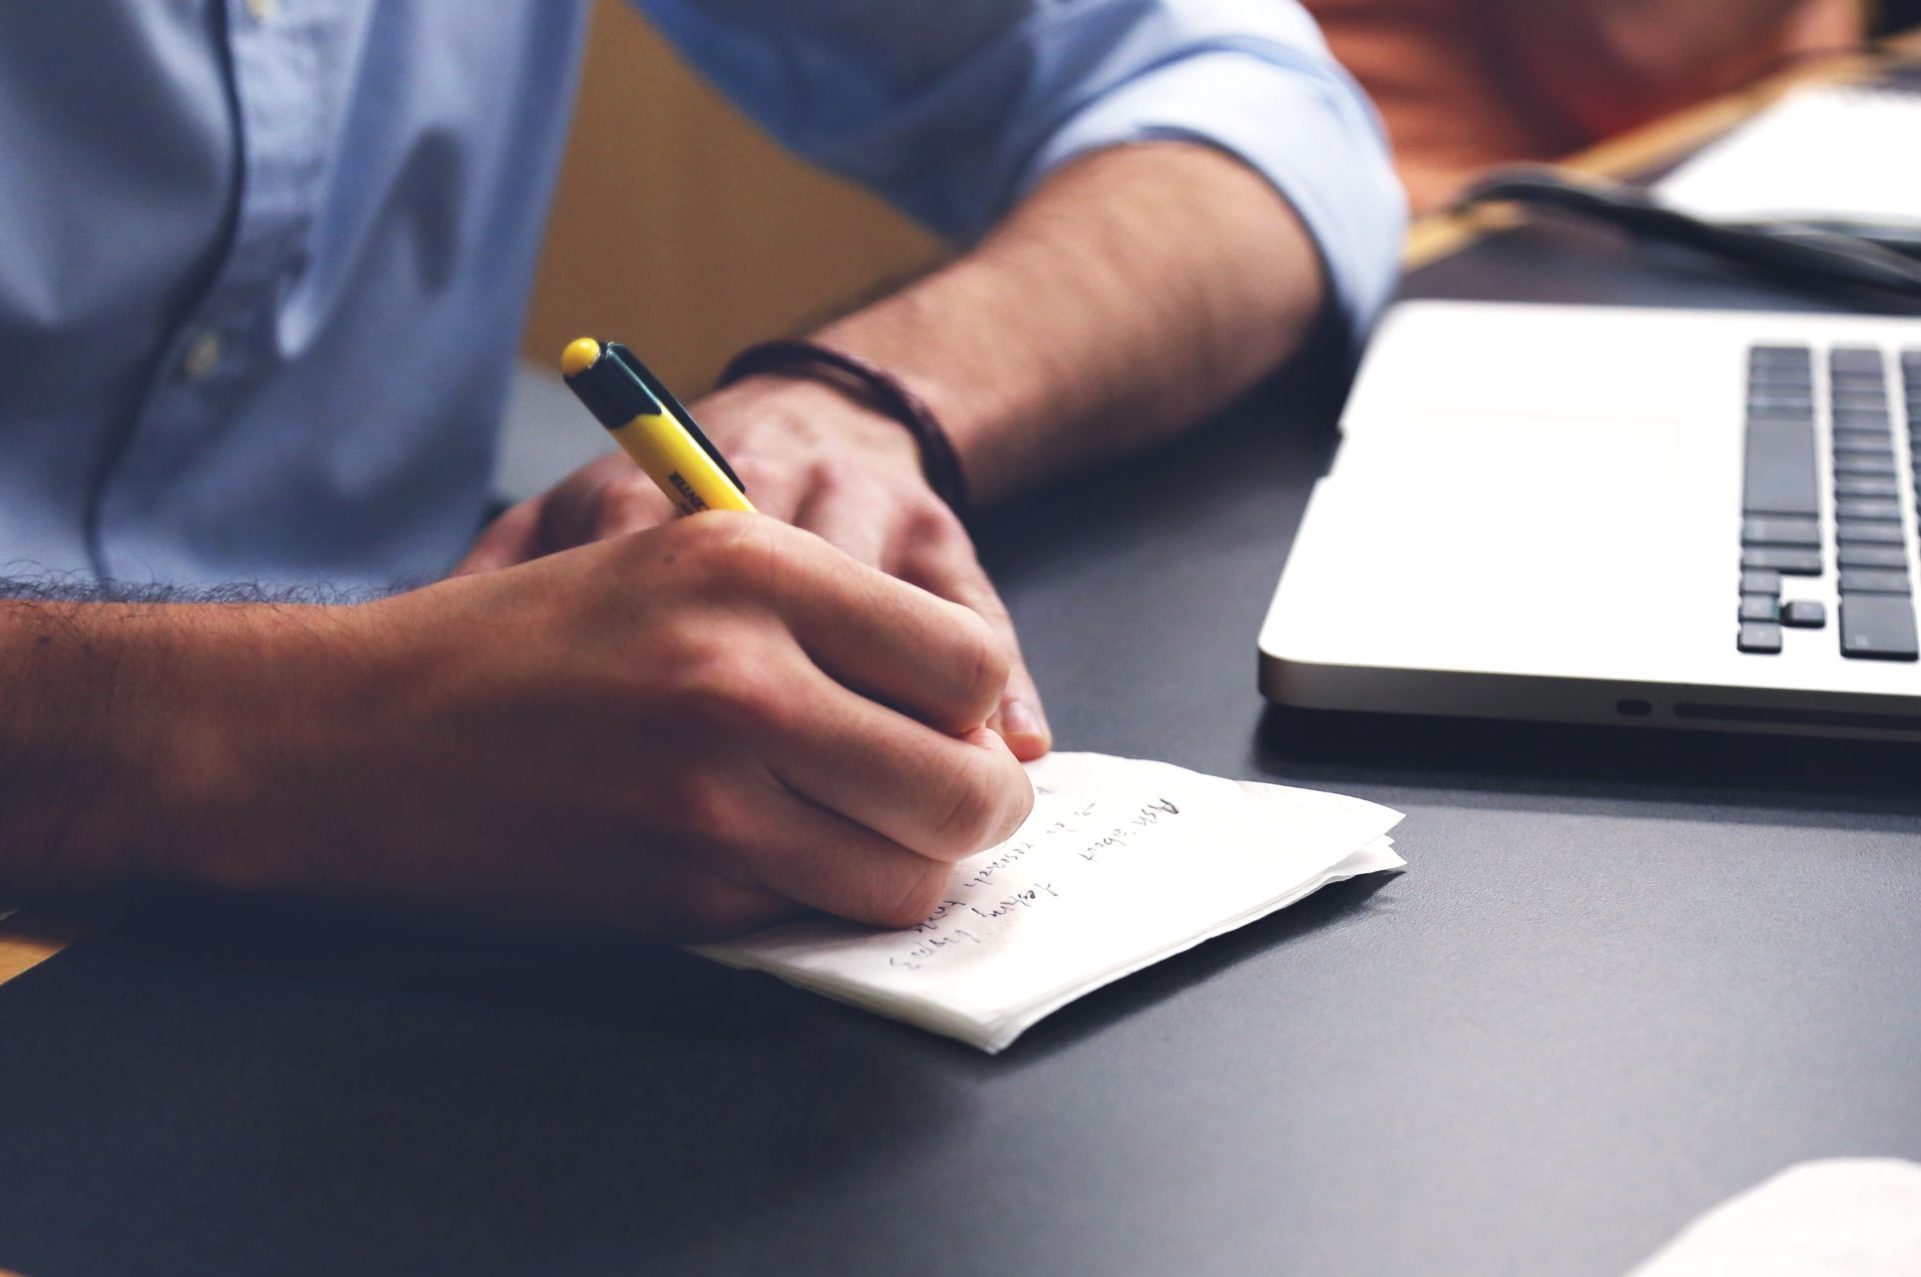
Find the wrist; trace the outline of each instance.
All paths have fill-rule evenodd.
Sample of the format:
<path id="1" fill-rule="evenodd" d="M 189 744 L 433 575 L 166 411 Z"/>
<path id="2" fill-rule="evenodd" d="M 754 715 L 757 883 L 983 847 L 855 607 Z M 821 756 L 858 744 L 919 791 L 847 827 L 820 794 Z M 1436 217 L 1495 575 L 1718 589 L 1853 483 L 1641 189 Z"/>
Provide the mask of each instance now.
<path id="1" fill-rule="evenodd" d="M 887 368 L 838 347 L 810 340 L 776 340 L 751 347 L 737 355 L 719 377 L 723 387 L 764 374 L 806 379 L 831 389 L 851 403 L 892 422 L 914 442 L 925 484 L 958 516 L 964 519 L 970 508 L 967 479 L 954 441 L 928 401 L 905 380 Z"/>
<path id="2" fill-rule="evenodd" d="M 151 843 L 162 851 L 152 875 L 229 890 L 267 890 L 307 886 L 331 838 L 333 806 L 352 797 L 328 790 L 329 759 L 351 755 L 357 669 L 354 621 L 364 609 L 352 607 L 251 605 L 194 607 L 190 623 L 173 628 L 169 684 L 158 699 L 167 720 L 156 732 L 150 777 Z"/>
<path id="3" fill-rule="evenodd" d="M 301 752 L 327 717 L 320 704 L 343 664 L 334 654 L 339 609 L 253 605 L 143 605 L 93 604 L 42 608 L 19 636 L 26 659 L 10 663 L 16 684 L 41 689 L 9 726 L 7 756 L 16 763 L 5 804 L 5 833 L 16 852 L 8 856 L 29 891 L 72 891 L 164 882 L 247 888 L 277 885 L 291 877 L 292 813 L 299 806 L 288 760 Z"/>

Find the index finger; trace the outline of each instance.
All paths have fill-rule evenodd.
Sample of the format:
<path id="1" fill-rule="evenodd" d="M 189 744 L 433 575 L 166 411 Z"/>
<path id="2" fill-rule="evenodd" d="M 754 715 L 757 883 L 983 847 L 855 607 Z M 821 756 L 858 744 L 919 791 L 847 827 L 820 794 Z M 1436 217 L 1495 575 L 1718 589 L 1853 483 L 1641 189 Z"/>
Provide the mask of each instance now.
<path id="1" fill-rule="evenodd" d="M 1009 677 L 1009 657 L 993 630 L 972 611 L 857 562 L 811 534 L 783 528 L 767 537 L 770 553 L 759 582 L 805 652 L 825 672 L 845 686 L 891 706 L 943 732 L 958 735 L 985 725 L 998 708 Z"/>

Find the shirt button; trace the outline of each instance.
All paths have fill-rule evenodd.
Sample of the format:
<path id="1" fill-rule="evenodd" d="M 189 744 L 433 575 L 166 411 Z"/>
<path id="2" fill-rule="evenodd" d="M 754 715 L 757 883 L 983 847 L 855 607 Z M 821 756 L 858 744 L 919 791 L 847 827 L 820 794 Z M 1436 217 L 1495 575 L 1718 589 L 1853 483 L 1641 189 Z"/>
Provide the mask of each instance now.
<path id="1" fill-rule="evenodd" d="M 277 6 L 277 0 L 245 0 L 245 6 L 255 21 L 264 23 L 274 16 Z"/>
<path id="2" fill-rule="evenodd" d="M 209 329 L 201 331 L 190 340 L 181 357 L 180 371 L 183 378 L 192 381 L 202 379 L 218 365 L 223 352 L 223 342 L 218 332 Z"/>

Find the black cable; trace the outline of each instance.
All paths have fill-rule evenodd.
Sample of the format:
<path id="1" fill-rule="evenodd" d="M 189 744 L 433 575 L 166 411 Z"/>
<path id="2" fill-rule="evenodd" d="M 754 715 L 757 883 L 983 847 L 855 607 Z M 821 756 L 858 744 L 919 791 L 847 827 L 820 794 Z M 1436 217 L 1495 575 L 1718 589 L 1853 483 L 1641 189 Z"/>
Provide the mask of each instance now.
<path id="1" fill-rule="evenodd" d="M 1491 203 L 1550 210 L 1611 225 L 1638 237 L 1682 245 L 1755 267 L 1783 279 L 1820 288 L 1853 287 L 1892 293 L 1908 299 L 1921 299 L 1921 261 L 1867 237 L 1808 222 L 1773 221 L 1732 224 L 1701 220 L 1667 206 L 1642 188 L 1583 178 L 1542 165 L 1497 170 L 1473 184 L 1453 208 L 1457 214 Z"/>

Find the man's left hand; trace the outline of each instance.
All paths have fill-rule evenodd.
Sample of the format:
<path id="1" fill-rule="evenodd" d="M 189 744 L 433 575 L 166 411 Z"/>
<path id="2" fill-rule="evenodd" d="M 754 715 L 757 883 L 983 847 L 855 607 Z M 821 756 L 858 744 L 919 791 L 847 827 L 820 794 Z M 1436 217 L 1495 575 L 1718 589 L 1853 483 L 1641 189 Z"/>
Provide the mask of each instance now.
<path id="1" fill-rule="evenodd" d="M 1040 757 L 1051 747 L 1051 736 L 1008 611 L 979 562 L 966 528 L 925 481 L 917 441 L 898 423 L 855 403 L 829 387 L 805 381 L 760 376 L 717 393 L 694 407 L 695 418 L 740 475 L 758 511 L 816 533 L 854 558 L 974 611 L 990 624 L 1006 643 L 1012 671 L 1001 711 L 991 723 L 1022 761 Z M 546 494 L 513 507 L 485 531 L 457 570 L 461 574 L 494 570 L 571 548 L 655 527 L 675 517 L 670 503 L 625 455 L 615 453 L 585 465 Z"/>

